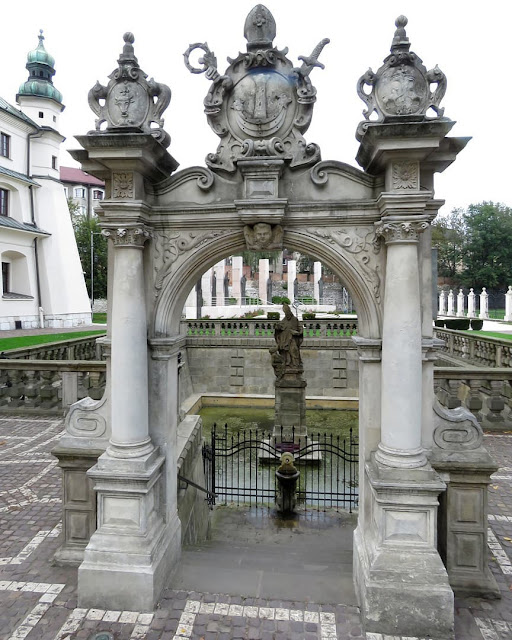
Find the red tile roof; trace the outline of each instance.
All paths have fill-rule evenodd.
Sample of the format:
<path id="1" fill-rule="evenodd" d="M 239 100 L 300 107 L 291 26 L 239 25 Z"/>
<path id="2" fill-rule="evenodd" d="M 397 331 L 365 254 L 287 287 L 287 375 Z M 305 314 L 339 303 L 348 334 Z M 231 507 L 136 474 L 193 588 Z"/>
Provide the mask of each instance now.
<path id="1" fill-rule="evenodd" d="M 95 186 L 104 187 L 104 182 L 85 172 L 80 169 L 76 168 L 61 166 L 60 169 L 60 180 L 63 182 Z"/>

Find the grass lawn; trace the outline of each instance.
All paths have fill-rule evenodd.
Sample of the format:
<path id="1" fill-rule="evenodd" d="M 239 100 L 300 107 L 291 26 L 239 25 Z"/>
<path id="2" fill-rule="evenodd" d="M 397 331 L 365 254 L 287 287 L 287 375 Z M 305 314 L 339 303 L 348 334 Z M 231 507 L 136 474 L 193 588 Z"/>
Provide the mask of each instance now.
<path id="1" fill-rule="evenodd" d="M 107 322 L 107 314 L 105 313 L 94 313 L 93 316 L 93 323 L 97 323 L 106 324 Z"/>
<path id="2" fill-rule="evenodd" d="M 88 336 L 104 334 L 105 330 L 95 330 L 91 331 L 59 333 L 37 335 L 23 336 L 0 339 L 0 351 L 4 351 L 12 349 L 23 348 L 48 343 L 70 340 L 70 339 L 86 337 Z"/>
<path id="3" fill-rule="evenodd" d="M 479 335 L 487 337 L 495 338 L 500 339 L 512 340 L 512 333 L 503 333 L 491 331 L 478 331 L 472 330 L 463 332 L 472 335 Z"/>

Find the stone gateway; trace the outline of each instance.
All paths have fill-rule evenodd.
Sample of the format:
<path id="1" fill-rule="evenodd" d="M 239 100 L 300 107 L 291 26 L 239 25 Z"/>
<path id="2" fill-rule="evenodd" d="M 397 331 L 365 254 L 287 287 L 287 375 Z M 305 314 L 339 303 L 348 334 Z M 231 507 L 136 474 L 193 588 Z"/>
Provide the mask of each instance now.
<path id="1" fill-rule="evenodd" d="M 398 17 L 390 52 L 378 72 L 366 71 L 357 88 L 367 107 L 357 129 L 359 170 L 337 160 L 321 160 L 320 146 L 305 139 L 317 96 L 311 77 L 329 40 L 322 40 L 297 66 L 287 58 L 287 50 L 275 47 L 276 23 L 267 8 L 257 4 L 245 22 L 246 51 L 237 55 L 223 73 L 207 44 L 191 44 L 184 57 L 188 68 L 211 82 L 204 103 L 207 120 L 219 139 L 218 148 L 206 157 L 206 166 L 176 171 L 178 164 L 167 150 L 170 141 L 161 116 L 170 99 L 170 89 L 146 77 L 134 55 L 133 34 L 125 34 L 123 51 L 107 86 L 95 85 L 89 101 L 98 118 L 96 129 L 77 138 L 83 149 L 73 152 L 83 170 L 105 181 L 107 193 L 100 210 L 102 230 L 110 238 L 109 339 L 111 344 L 106 393 L 101 402 L 79 402 L 71 408 L 60 455 L 80 459 L 97 496 L 96 527 L 90 538 L 71 539 L 69 519 L 80 519 L 72 504 L 66 504 L 65 547 L 79 557 L 79 607 L 151 610 L 181 553 L 181 526 L 177 505 L 178 359 L 185 347 L 179 324 L 186 297 L 203 272 L 223 258 L 251 247 L 280 245 L 317 257 L 345 282 L 357 307 L 360 405 L 360 512 L 354 540 L 354 575 L 365 631 L 397 635 L 453 639 L 454 589 L 468 587 L 462 565 L 471 566 L 471 585 L 484 573 L 486 503 L 478 498 L 489 479 L 491 461 L 466 494 L 472 505 L 452 519 L 449 500 L 439 500 L 451 482 L 463 476 L 463 457 L 450 472 L 450 439 L 434 438 L 435 429 L 467 430 L 467 417 L 434 413 L 433 373 L 436 345 L 432 335 L 431 262 L 431 223 L 443 202 L 434 194 L 434 176 L 451 164 L 469 140 L 447 136 L 454 124 L 439 107 L 447 82 L 438 67 L 428 71 L 410 48 L 405 17 Z M 295 320 L 286 316 L 273 356 L 278 385 L 284 385 L 287 371 L 295 368 L 296 390 L 288 380 L 282 391 L 304 392 L 299 380 L 301 363 Z M 453 578 L 455 523 L 465 531 L 463 558 Z M 438 547 L 438 519 L 446 525 L 444 563 Z M 484 526 L 462 521 L 469 512 Z M 190 62 L 194 51 L 200 51 L 199 68 Z M 492 579 L 485 575 L 487 591 L 493 591 Z M 486 455 L 481 445 L 471 455 Z"/>

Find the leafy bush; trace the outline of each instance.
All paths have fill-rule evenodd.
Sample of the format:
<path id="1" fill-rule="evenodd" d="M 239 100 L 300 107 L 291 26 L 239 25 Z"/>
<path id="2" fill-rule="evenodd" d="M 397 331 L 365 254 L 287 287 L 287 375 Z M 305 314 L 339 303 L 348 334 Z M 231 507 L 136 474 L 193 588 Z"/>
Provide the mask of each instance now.
<path id="1" fill-rule="evenodd" d="M 445 326 L 445 320 L 435 320 L 434 323 L 435 327 L 442 328 L 446 327 Z"/>
<path id="2" fill-rule="evenodd" d="M 316 318 L 316 314 L 313 312 L 306 312 L 302 314 L 303 320 L 312 320 Z"/>
<path id="3" fill-rule="evenodd" d="M 303 297 L 299 300 L 304 304 L 317 304 L 317 300 L 312 297 Z"/>
<path id="4" fill-rule="evenodd" d="M 267 312 L 267 318 L 270 319 L 275 320 L 279 320 L 280 318 L 280 313 L 278 312 L 274 312 L 271 311 Z"/>
<path id="5" fill-rule="evenodd" d="M 474 330 L 478 331 L 482 330 L 483 324 L 483 320 L 481 319 L 471 319 L 470 324 L 472 330 Z"/>
<path id="6" fill-rule="evenodd" d="M 233 297 L 228 297 L 226 303 L 227 301 L 227 305 L 237 305 L 237 298 Z"/>
<path id="7" fill-rule="evenodd" d="M 458 330 L 469 330 L 470 326 L 470 319 L 466 318 L 458 318 L 454 319 L 447 319 L 445 322 L 445 326 L 447 329 Z"/>
<path id="8" fill-rule="evenodd" d="M 246 319 L 253 318 L 257 316 L 264 315 L 264 310 L 258 309 L 260 310 L 249 311 L 240 316 L 241 319 Z"/>

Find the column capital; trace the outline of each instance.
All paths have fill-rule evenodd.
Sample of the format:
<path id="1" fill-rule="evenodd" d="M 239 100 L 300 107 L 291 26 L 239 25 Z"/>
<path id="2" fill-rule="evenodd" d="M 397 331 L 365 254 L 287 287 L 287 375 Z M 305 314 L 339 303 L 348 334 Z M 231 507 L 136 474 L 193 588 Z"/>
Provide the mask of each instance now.
<path id="1" fill-rule="evenodd" d="M 382 339 L 369 339 L 356 336 L 351 339 L 356 345 L 359 360 L 363 362 L 380 362 L 382 358 Z"/>
<path id="2" fill-rule="evenodd" d="M 402 220 L 404 219 L 394 220 L 383 220 L 377 223 L 375 227 L 376 235 L 384 238 L 386 244 L 407 243 L 416 243 L 419 239 L 419 235 L 429 227 L 429 222 L 422 217 L 420 220 L 415 219 Z"/>
<path id="3" fill-rule="evenodd" d="M 119 248 L 125 247 L 143 249 L 145 242 L 151 237 L 151 233 L 149 229 L 143 225 L 136 226 L 111 228 L 102 229 L 102 234 L 113 241 L 114 247 Z"/>

